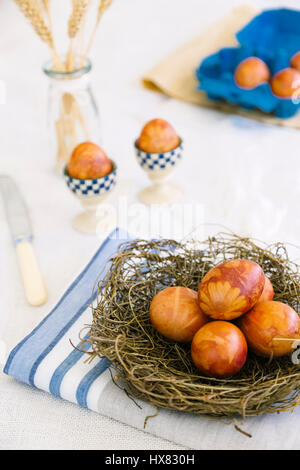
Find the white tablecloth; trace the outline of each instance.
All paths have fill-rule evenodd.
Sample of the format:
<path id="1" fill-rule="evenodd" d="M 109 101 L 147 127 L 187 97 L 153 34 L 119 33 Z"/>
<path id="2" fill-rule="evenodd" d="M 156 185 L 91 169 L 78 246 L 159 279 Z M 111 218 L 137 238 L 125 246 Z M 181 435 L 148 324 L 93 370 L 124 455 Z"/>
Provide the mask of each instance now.
<path id="1" fill-rule="evenodd" d="M 160 0 L 115 0 L 99 30 L 93 53 L 94 64 L 93 85 L 100 109 L 105 150 L 119 163 L 119 190 L 111 201 L 116 201 L 119 194 L 127 194 L 134 203 L 137 191 L 147 184 L 147 178 L 137 165 L 133 154 L 132 143 L 144 122 L 154 117 L 162 117 L 171 121 L 185 141 L 185 158 L 175 178 L 185 191 L 183 202 L 200 202 L 205 208 L 206 235 L 216 231 L 222 225 L 238 233 L 252 235 L 267 241 L 282 240 L 297 244 L 300 238 L 299 197 L 300 188 L 299 131 L 267 126 L 245 119 L 191 106 L 143 89 L 140 83 L 141 75 L 175 48 L 199 34 L 203 28 L 234 6 L 238 1 Z M 29 307 L 25 300 L 15 255 L 8 230 L 2 204 L 0 204 L 0 362 L 4 362 L 5 354 L 46 315 L 75 276 L 87 262 L 100 244 L 100 238 L 82 235 L 72 230 L 70 222 L 79 209 L 77 202 L 68 192 L 63 181 L 52 172 L 53 162 L 49 158 L 44 131 L 47 79 L 42 76 L 41 65 L 47 58 L 47 50 L 34 35 L 11 0 L 1 0 L 0 77 L 6 84 L 7 97 L 6 104 L 0 106 L 1 172 L 13 175 L 26 197 L 34 227 L 36 249 L 49 291 L 49 302 L 41 308 Z M 27 387 L 1 374 L 0 379 L 0 449 L 181 449 L 178 446 Z M 289 447 L 281 435 L 270 434 L 263 444 L 263 448 Z M 250 2 L 261 7 L 284 6 L 297 7 L 297 1 L 256 1 Z M 250 440 L 239 435 L 233 448 L 251 448 Z M 220 429 L 211 448 L 222 448 L 222 433 Z"/>

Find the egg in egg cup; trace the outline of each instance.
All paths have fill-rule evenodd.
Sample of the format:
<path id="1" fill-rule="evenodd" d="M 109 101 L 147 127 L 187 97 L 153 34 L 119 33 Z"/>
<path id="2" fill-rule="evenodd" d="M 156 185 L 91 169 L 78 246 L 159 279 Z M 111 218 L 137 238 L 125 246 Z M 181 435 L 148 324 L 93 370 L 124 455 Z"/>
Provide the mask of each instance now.
<path id="1" fill-rule="evenodd" d="M 138 196 L 140 201 L 147 205 L 156 204 L 168 204 L 177 200 L 182 194 L 181 189 L 169 183 L 169 180 L 175 168 L 182 159 L 183 147 L 182 139 L 177 135 L 173 127 L 166 121 L 162 119 L 154 119 L 145 125 L 139 137 L 134 143 L 135 152 L 138 163 L 147 174 L 153 184 L 139 192 Z"/>
<path id="2" fill-rule="evenodd" d="M 75 197 L 79 199 L 85 211 L 74 218 L 72 227 L 81 232 L 94 234 L 108 231 L 113 222 L 111 213 L 100 214 L 100 207 L 116 185 L 117 166 L 107 155 L 103 149 L 93 142 L 82 142 L 74 148 L 67 166 L 64 168 L 64 176 L 68 187 Z"/>
<path id="3" fill-rule="evenodd" d="M 112 218 L 109 213 L 99 216 L 101 206 L 110 194 L 116 185 L 117 169 L 116 165 L 112 160 L 112 171 L 103 177 L 91 179 L 80 179 L 72 177 L 68 172 L 68 168 L 66 166 L 63 173 L 68 187 L 72 193 L 80 202 L 85 210 L 73 219 L 72 224 L 73 228 L 83 233 L 94 234 L 107 231 L 113 223 Z"/>

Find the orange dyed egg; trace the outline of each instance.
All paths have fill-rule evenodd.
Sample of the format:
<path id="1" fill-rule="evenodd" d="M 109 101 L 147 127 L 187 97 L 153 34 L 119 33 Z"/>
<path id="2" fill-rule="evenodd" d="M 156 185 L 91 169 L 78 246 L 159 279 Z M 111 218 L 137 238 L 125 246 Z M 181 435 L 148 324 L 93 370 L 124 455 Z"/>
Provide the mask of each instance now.
<path id="1" fill-rule="evenodd" d="M 113 167 L 111 160 L 107 156 L 103 149 L 97 145 L 91 142 L 84 142 L 75 147 L 72 153 L 68 166 L 68 172 L 71 177 L 81 179 L 94 179 L 102 177 L 108 174 L 112 171 Z"/>
<path id="2" fill-rule="evenodd" d="M 271 81 L 271 88 L 274 95 L 280 98 L 286 98 L 291 99 L 294 94 L 300 95 L 298 91 L 300 86 L 300 72 L 292 68 L 285 68 L 274 75 Z"/>
<path id="3" fill-rule="evenodd" d="M 191 341 L 194 335 L 209 319 L 200 309 L 197 298 L 197 292 L 189 288 L 177 286 L 178 287 L 169 287 L 159 292 L 153 299 L 150 305 L 150 318 L 154 327 L 164 336 L 175 341 L 183 342 L 187 342 Z"/>
<path id="4" fill-rule="evenodd" d="M 265 282 L 263 291 L 258 301 L 259 302 L 271 300 L 273 300 L 274 296 L 274 291 L 273 286 L 270 280 L 266 275 L 265 277 Z"/>
<path id="5" fill-rule="evenodd" d="M 222 263 L 209 271 L 203 278 L 198 291 L 198 298 L 200 307 L 206 315 L 214 319 L 227 320 L 231 320 L 240 316 L 251 309 L 257 302 L 263 291 L 265 280 L 265 276 L 261 267 L 253 261 L 241 259 L 237 259 Z"/>
<path id="6" fill-rule="evenodd" d="M 297 312 L 287 305 L 281 302 L 273 301 L 267 301 L 259 303 L 249 312 L 242 317 L 239 321 L 239 325 L 247 340 L 249 346 L 256 354 L 267 357 L 275 356 L 278 357 L 291 353 L 293 350 L 293 339 L 300 339 L 300 321 Z M 281 338 L 292 339 L 285 341 L 277 338 Z"/>
<path id="7" fill-rule="evenodd" d="M 292 69 L 293 68 L 299 71 L 300 73 L 300 51 L 297 52 L 297 53 L 293 55 L 290 61 L 290 65 Z"/>
<path id="8" fill-rule="evenodd" d="M 191 352 L 193 361 L 202 374 L 210 377 L 221 378 L 229 377 L 237 373 L 243 366 L 247 357 L 247 342 L 242 332 L 236 326 L 231 323 L 223 321 L 214 321 L 206 324 L 196 333 L 193 339 L 191 347 Z"/>
<path id="9" fill-rule="evenodd" d="M 165 120 L 161 119 L 153 119 L 147 123 L 142 130 L 140 136 L 137 141 L 137 145 L 139 149 L 145 152 L 152 153 L 161 153 L 168 152 L 178 147 L 180 143 L 180 139 L 175 130 L 171 124 Z"/>
<path id="10" fill-rule="evenodd" d="M 270 77 L 270 71 L 266 63 L 257 57 L 249 57 L 241 62 L 236 68 L 234 74 L 235 81 L 237 85 L 241 88 L 248 89 L 252 89 L 260 85 L 269 81 Z"/>

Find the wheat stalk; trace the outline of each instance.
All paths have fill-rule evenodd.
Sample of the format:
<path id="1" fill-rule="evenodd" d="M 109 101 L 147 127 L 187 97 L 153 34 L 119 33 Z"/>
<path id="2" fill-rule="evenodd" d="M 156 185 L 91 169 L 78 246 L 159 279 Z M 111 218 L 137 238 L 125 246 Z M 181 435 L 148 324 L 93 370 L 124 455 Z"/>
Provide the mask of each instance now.
<path id="1" fill-rule="evenodd" d="M 35 31 L 42 40 L 52 49 L 54 48 L 53 39 L 52 33 L 47 26 L 44 20 L 43 14 L 40 6 L 36 0 L 14 0 L 25 16 L 30 22 Z"/>
<path id="2" fill-rule="evenodd" d="M 73 39 L 77 34 L 80 28 L 82 22 L 84 18 L 89 3 L 88 0 L 73 0 L 73 10 L 70 17 L 68 25 L 68 34 L 71 39 Z"/>
<path id="3" fill-rule="evenodd" d="M 51 12 L 50 4 L 50 0 L 40 0 L 40 2 L 42 6 L 43 11 L 45 12 L 48 24 L 50 31 L 52 34 L 53 36 L 53 28 Z"/>
<path id="4" fill-rule="evenodd" d="M 88 56 L 92 45 L 101 19 L 104 13 L 111 4 L 113 0 L 99 0 L 99 4 L 96 22 L 91 36 L 85 53 L 85 57 L 87 57 Z"/>
<path id="5" fill-rule="evenodd" d="M 49 14 L 50 8 L 50 0 L 41 0 L 43 7 L 47 13 L 48 14 Z"/>
<path id="6" fill-rule="evenodd" d="M 98 12 L 97 18 L 98 24 L 104 11 L 111 5 L 112 1 L 113 0 L 100 0 L 98 11 Z"/>
<path id="7" fill-rule="evenodd" d="M 58 71 L 62 71 L 66 68 L 60 58 L 55 45 L 53 31 L 53 25 L 51 11 L 50 0 L 41 0 L 42 6 L 46 14 L 46 15 L 48 22 L 49 29 L 53 39 L 53 49 L 52 58 L 54 69 Z"/>
<path id="8" fill-rule="evenodd" d="M 87 12 L 84 16 L 80 29 L 79 33 L 77 37 L 78 43 L 78 53 L 82 61 L 82 59 L 84 52 L 84 46 L 86 30 L 87 18 L 87 14 L 90 7 L 93 2 L 93 0 L 88 0 L 88 5 Z"/>
<path id="9" fill-rule="evenodd" d="M 78 31 L 79 31 L 85 17 L 89 4 L 89 0 L 72 0 L 73 7 L 71 15 L 68 24 L 68 33 L 70 40 L 70 44 L 66 59 L 66 68 L 68 71 L 74 69 L 74 62 L 73 43 L 74 39 L 77 35 Z"/>
<path id="10" fill-rule="evenodd" d="M 42 40 L 49 46 L 52 52 L 52 57 L 54 68 L 58 70 L 64 70 L 64 65 L 60 59 L 55 47 L 53 36 L 52 27 L 52 23 L 50 9 L 50 0 L 42 0 L 42 6 L 46 13 L 48 20 L 49 28 L 46 24 L 41 6 L 37 0 L 14 0 L 26 18 L 30 21 L 33 28 L 40 38 Z"/>

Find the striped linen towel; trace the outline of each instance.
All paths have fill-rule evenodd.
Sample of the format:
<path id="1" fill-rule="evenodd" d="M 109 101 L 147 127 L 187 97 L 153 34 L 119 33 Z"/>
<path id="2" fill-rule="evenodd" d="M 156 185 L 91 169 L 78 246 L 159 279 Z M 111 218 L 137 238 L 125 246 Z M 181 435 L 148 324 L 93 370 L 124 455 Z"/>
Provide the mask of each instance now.
<path id="1" fill-rule="evenodd" d="M 96 359 L 90 363 L 85 362 L 87 356 L 73 347 L 70 342 L 79 346 L 79 335 L 81 330 L 92 321 L 92 313 L 90 308 L 93 284 L 101 272 L 103 277 L 109 269 L 109 260 L 118 250 L 120 243 L 134 239 L 122 230 L 116 228 L 102 244 L 90 262 L 69 288 L 48 316 L 26 337 L 12 350 L 5 365 L 4 372 L 20 381 L 91 410 L 143 430 L 146 416 L 156 415 L 156 408 L 149 404 L 138 400 L 133 401 L 119 388 L 112 381 L 108 361 L 104 359 Z M 293 414 L 283 413 L 279 416 L 262 416 L 248 419 L 246 428 L 253 436 L 252 440 L 235 431 L 234 426 L 226 426 L 222 423 L 208 420 L 192 414 L 161 409 L 157 417 L 148 420 L 145 431 L 193 449 L 258 449 L 281 448 L 280 443 L 289 434 L 289 448 L 299 448 L 299 419 L 300 407 Z M 270 440 L 268 436 L 273 432 L 275 421 L 279 430 L 278 437 Z M 294 429 L 295 433 L 289 433 L 290 429 Z"/>
<path id="2" fill-rule="evenodd" d="M 85 362 L 87 356 L 72 346 L 70 341 L 75 345 L 79 346 L 80 342 L 79 336 L 82 329 L 92 322 L 91 302 L 93 286 L 100 273 L 104 277 L 109 268 L 109 260 L 118 250 L 120 244 L 134 239 L 126 232 L 117 228 L 107 237 L 86 267 L 71 285 L 53 309 L 45 319 L 11 351 L 4 368 L 5 373 L 20 381 L 58 397 L 135 427 L 144 431 L 145 417 L 156 414 L 156 409 L 152 406 L 139 400 L 133 401 L 120 389 L 113 383 L 109 369 L 109 362 L 105 359 L 96 359 L 89 363 Z M 180 439 L 181 431 L 177 430 L 175 415 L 165 422 L 166 413 L 163 418 L 148 421 L 156 421 L 154 426 L 147 424 L 147 432 L 188 446 L 189 439 Z M 89 347 L 87 342 L 85 349 Z"/>
<path id="3" fill-rule="evenodd" d="M 109 364 L 106 359 L 98 359 L 89 364 L 85 362 L 87 356 L 72 346 L 70 342 L 79 346 L 79 336 L 82 329 L 92 322 L 91 300 L 96 298 L 96 291 L 92 294 L 94 283 L 101 272 L 104 277 L 109 268 L 109 260 L 118 250 L 120 243 L 132 239 L 128 234 L 116 228 L 105 240 L 89 263 L 68 289 L 54 308 L 46 318 L 26 337 L 12 350 L 4 368 L 5 373 L 25 383 L 51 393 L 56 396 L 76 403 L 84 407 L 97 411 L 97 402 L 102 389 L 110 379 Z M 85 349 L 90 348 L 87 343 Z"/>

